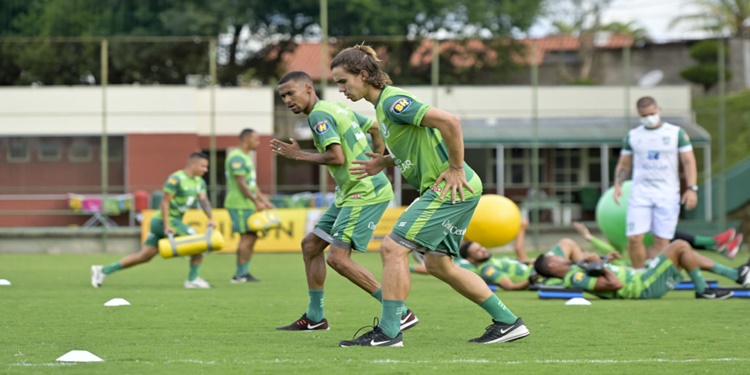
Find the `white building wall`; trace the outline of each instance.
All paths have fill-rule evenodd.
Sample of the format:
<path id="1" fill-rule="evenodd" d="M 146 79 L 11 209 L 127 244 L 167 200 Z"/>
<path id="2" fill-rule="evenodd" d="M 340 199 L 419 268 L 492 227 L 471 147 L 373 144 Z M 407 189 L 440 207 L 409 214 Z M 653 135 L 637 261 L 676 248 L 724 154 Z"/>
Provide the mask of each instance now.
<path id="1" fill-rule="evenodd" d="M 110 86 L 107 90 L 107 131 L 113 134 L 140 133 L 195 133 L 203 135 L 210 134 L 211 122 L 211 95 L 209 89 L 180 86 Z M 103 96 L 101 87 L 58 87 L 24 88 L 13 87 L 0 89 L 0 135 L 55 135 L 100 134 L 102 130 L 102 106 Z M 238 128 L 252 127 L 261 134 L 271 134 L 273 130 L 273 90 L 269 88 L 216 88 L 215 93 L 216 135 L 236 135 Z"/>
<path id="2" fill-rule="evenodd" d="M 635 103 L 642 95 L 654 96 L 666 115 L 691 116 L 691 94 L 689 86 L 664 86 L 649 88 L 631 87 L 628 95 L 623 87 L 613 86 L 554 86 L 552 87 L 539 87 L 537 93 L 538 116 L 543 117 L 620 117 L 625 115 L 626 105 L 632 116 L 636 116 Z M 401 88 L 410 92 L 426 103 L 435 104 L 440 108 L 464 118 L 530 118 L 532 113 L 533 88 L 526 86 L 463 86 L 441 87 L 435 90 L 428 86 L 405 86 Z M 333 86 L 325 91 L 325 99 L 346 103 L 363 115 L 374 116 L 374 107 L 364 100 L 354 103 L 348 100 Z"/>
<path id="3" fill-rule="evenodd" d="M 75 87 L 12 87 L 0 89 L 0 136 L 100 134 L 102 129 L 102 87 Z M 209 89 L 183 86 L 110 86 L 107 91 L 107 132 L 114 134 L 139 133 L 185 133 L 210 134 L 211 122 L 211 98 Z M 635 117 L 635 102 L 641 95 L 655 96 L 666 115 L 691 116 L 691 99 L 689 86 L 664 86 L 649 88 L 630 88 L 629 97 L 624 87 L 608 86 L 557 86 L 553 87 L 539 87 L 537 93 L 539 117 L 567 117 L 624 116 L 626 109 Z M 461 86 L 439 87 L 436 91 L 428 86 L 405 86 L 404 88 L 426 102 L 464 118 L 531 118 L 534 89 L 524 86 Z M 219 88 L 215 89 L 216 135 L 236 135 L 237 129 L 250 126 L 262 134 L 273 134 L 275 87 L 255 88 Z M 333 85 L 325 90 L 324 99 L 346 103 L 364 115 L 374 116 L 374 107 L 364 100 L 352 104 Z"/>

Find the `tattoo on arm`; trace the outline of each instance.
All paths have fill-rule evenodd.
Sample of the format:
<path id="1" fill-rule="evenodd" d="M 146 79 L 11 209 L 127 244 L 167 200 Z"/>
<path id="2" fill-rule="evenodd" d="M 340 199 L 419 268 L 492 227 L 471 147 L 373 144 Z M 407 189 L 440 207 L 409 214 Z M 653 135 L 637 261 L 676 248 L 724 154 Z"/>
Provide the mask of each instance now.
<path id="1" fill-rule="evenodd" d="M 630 172 L 627 168 L 621 167 L 617 170 L 616 174 L 615 183 L 617 185 L 621 185 L 627 178 L 629 176 Z"/>
<path id="2" fill-rule="evenodd" d="M 212 207 L 210 202 L 206 195 L 200 198 L 200 204 L 202 208 L 206 215 L 210 218 L 212 217 Z"/>

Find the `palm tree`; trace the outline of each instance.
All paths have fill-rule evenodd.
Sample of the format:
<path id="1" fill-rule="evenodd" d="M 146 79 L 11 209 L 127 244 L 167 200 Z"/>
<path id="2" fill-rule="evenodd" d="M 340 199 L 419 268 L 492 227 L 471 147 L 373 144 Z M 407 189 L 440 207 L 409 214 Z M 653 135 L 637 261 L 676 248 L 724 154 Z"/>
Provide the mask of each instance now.
<path id="1" fill-rule="evenodd" d="M 698 13 L 679 16 L 673 19 L 669 26 L 672 27 L 677 24 L 687 22 L 696 26 L 701 30 L 720 35 L 730 34 L 731 36 L 744 37 L 750 36 L 750 0 L 692 0 L 692 4 L 701 9 Z"/>

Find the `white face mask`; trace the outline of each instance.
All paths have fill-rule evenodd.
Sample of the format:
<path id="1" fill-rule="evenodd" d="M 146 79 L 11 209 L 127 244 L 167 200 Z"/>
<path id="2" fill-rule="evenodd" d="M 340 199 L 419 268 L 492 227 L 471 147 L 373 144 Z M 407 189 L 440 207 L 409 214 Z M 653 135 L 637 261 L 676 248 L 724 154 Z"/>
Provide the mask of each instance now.
<path id="1" fill-rule="evenodd" d="M 659 113 L 647 116 L 641 116 L 640 121 L 643 126 L 647 128 L 654 128 L 658 126 L 661 121 L 660 117 Z"/>
<path id="2" fill-rule="evenodd" d="M 650 129 L 652 129 L 656 127 L 661 122 L 661 118 L 658 113 L 654 113 L 653 115 L 645 116 L 641 117 L 641 124 L 646 127 Z"/>

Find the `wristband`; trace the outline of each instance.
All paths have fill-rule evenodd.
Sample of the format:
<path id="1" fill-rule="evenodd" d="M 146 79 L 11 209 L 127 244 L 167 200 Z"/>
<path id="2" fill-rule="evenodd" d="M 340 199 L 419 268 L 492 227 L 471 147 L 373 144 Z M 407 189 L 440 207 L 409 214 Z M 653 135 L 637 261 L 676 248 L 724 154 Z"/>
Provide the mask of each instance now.
<path id="1" fill-rule="evenodd" d="M 458 170 L 462 170 L 464 169 L 463 166 L 457 167 L 450 165 L 450 167 L 449 165 L 450 169 Z"/>

